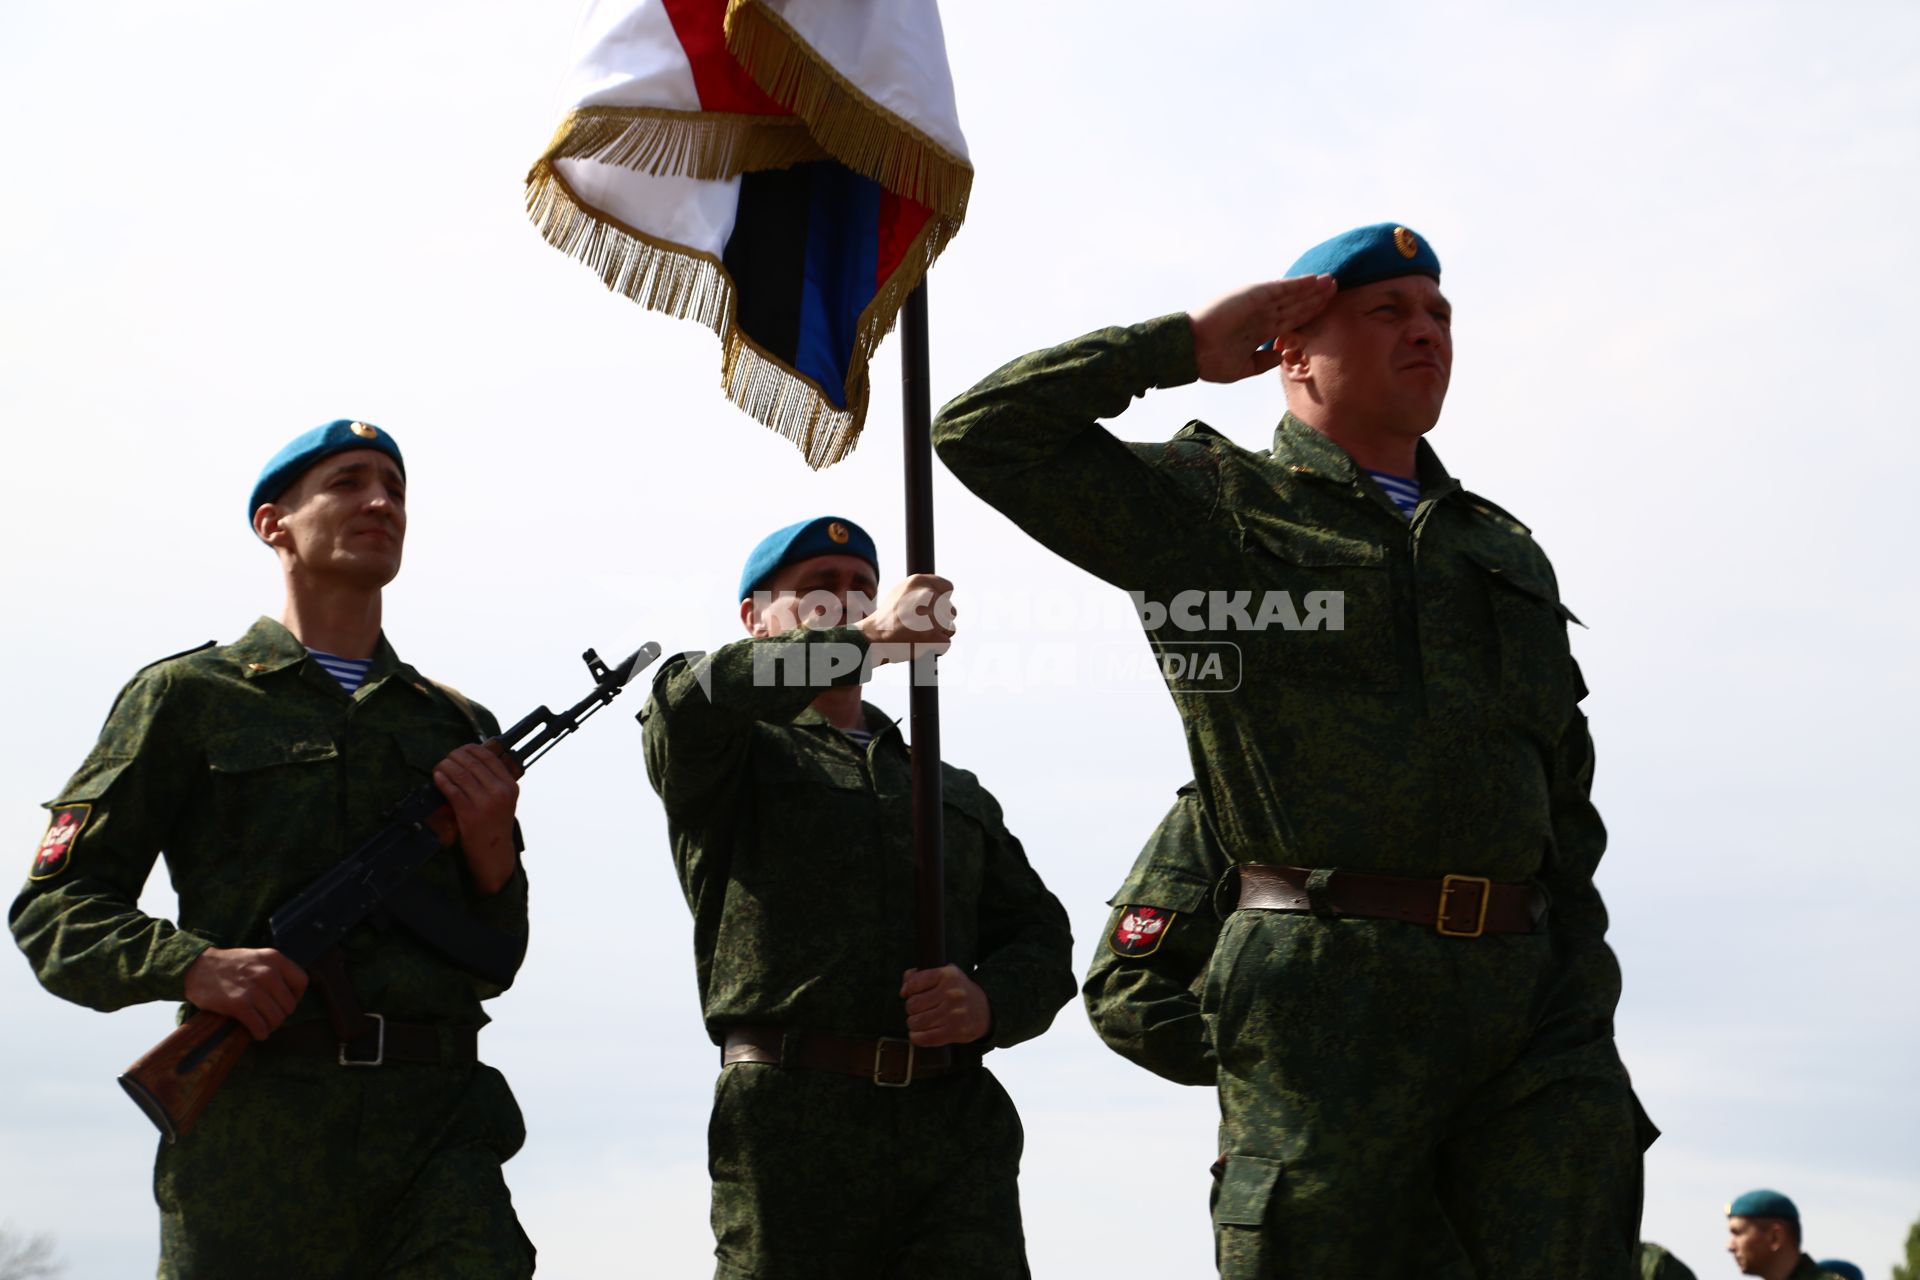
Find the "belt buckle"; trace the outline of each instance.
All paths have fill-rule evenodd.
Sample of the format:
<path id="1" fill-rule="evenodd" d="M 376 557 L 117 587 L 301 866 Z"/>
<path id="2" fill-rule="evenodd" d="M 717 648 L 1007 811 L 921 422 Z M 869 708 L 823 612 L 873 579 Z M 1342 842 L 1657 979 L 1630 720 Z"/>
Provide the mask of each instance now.
<path id="1" fill-rule="evenodd" d="M 1464 938 L 1478 938 L 1484 934 L 1486 918 L 1490 902 L 1492 882 L 1488 877 L 1448 874 L 1442 878 L 1435 923 L 1436 932 L 1442 936 Z M 1451 895 L 1464 884 L 1479 885 L 1480 895 L 1477 916 L 1471 929 L 1456 929 L 1449 926 L 1448 912 Z"/>
<path id="2" fill-rule="evenodd" d="M 886 1037 L 879 1037 L 876 1041 L 872 1081 L 878 1087 L 901 1088 L 908 1086 L 913 1080 L 915 1057 L 915 1047 L 909 1039 Z M 905 1046 L 905 1074 L 899 1079 L 885 1079 L 883 1059 L 889 1044 Z"/>
<path id="3" fill-rule="evenodd" d="M 378 1067 L 384 1064 L 384 1054 L 385 1020 L 383 1015 L 376 1013 L 369 1013 L 365 1016 L 372 1018 L 376 1024 L 376 1046 L 374 1056 L 369 1059 L 348 1057 L 349 1041 L 339 1041 L 338 1064 L 343 1067 Z"/>

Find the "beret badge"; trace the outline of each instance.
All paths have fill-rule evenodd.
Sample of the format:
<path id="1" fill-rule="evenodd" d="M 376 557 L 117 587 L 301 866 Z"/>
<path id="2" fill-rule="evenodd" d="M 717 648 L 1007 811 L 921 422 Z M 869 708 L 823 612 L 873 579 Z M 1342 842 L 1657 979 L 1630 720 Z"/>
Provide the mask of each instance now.
<path id="1" fill-rule="evenodd" d="M 348 429 L 355 435 L 365 439 L 372 439 L 378 436 L 378 430 L 370 425 L 362 422 L 352 422 Z"/>
<path id="2" fill-rule="evenodd" d="M 1398 252 L 1403 258 L 1410 259 L 1415 258 L 1419 248 L 1417 239 L 1411 231 L 1404 227 L 1395 227 L 1392 234 L 1393 242 Z"/>
<path id="3" fill-rule="evenodd" d="M 851 534 L 845 525 L 835 520 L 827 526 L 827 534 L 834 543 L 843 545 L 849 542 Z"/>

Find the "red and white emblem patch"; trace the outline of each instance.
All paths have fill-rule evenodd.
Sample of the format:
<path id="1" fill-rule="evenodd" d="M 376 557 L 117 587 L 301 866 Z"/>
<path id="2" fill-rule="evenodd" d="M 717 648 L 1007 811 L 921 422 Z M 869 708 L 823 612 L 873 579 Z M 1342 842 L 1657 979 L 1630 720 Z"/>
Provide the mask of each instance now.
<path id="1" fill-rule="evenodd" d="M 91 806 L 86 803 L 58 807 L 52 811 L 50 823 L 38 847 L 29 875 L 29 880 L 44 880 L 59 874 L 68 867 L 73 846 L 90 815 Z"/>
<path id="2" fill-rule="evenodd" d="M 1161 945 L 1167 929 L 1177 913 L 1156 907 L 1128 905 L 1122 907 L 1117 924 L 1109 940 L 1111 950 L 1122 957 L 1135 958 L 1152 954 Z"/>

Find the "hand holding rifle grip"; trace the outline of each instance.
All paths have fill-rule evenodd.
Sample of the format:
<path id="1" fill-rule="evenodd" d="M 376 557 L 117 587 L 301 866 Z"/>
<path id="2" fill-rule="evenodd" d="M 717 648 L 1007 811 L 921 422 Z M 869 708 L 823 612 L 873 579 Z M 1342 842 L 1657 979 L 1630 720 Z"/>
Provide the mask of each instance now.
<path id="1" fill-rule="evenodd" d="M 129 1067 L 118 1082 L 170 1144 L 187 1135 L 253 1039 L 241 1025 L 226 1016 L 197 1008 L 172 1032 Z M 419 856 L 415 832 L 425 828 L 442 848 L 457 841 L 457 821 L 443 797 L 430 785 L 401 805 L 394 818 L 355 852 L 274 915 L 296 915 L 312 922 L 313 936 L 302 934 L 303 946 L 278 948 L 303 969 L 365 917 L 365 909 L 330 909 L 335 894 L 364 893 L 365 883 L 395 870 L 384 861 Z M 660 647 L 649 641 L 616 667 L 608 668 L 591 648 L 582 656 L 597 684 L 587 697 L 558 716 L 543 705 L 483 746 L 499 755 L 517 779 L 527 766 L 616 696 L 638 671 L 658 658 Z M 417 803 L 440 801 L 421 817 Z"/>

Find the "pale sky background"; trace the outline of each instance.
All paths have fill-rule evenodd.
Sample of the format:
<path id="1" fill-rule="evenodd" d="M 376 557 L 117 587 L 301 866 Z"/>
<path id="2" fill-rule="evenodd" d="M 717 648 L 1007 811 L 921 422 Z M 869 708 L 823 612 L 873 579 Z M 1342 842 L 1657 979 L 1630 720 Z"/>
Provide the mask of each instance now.
<path id="1" fill-rule="evenodd" d="M 1663 1137 L 1649 1153 L 1645 1231 L 1706 1276 L 1727 1275 L 1722 1210 L 1733 1193 L 1771 1184 L 1801 1204 L 1810 1248 L 1884 1275 L 1920 1205 L 1913 723 L 1920 616 L 1910 555 L 1920 186 L 1920 8 L 1908 3 L 1197 5 L 965 2 L 944 15 L 963 121 L 978 169 L 969 221 L 931 280 L 935 404 L 1012 357 L 1095 328 L 1179 310 L 1283 269 L 1303 247 L 1357 223 L 1397 219 L 1431 238 L 1457 310 L 1454 390 L 1433 441 L 1457 476 L 1532 524 L 1576 613 L 1612 848 L 1600 874 L 1626 979 L 1620 1046 Z M 411 464 L 408 565 L 388 596 L 388 633 L 404 657 L 512 717 L 583 691 L 582 648 L 709 647 L 736 634 L 732 588 L 747 547 L 773 526 L 831 510 L 867 523 L 896 574 L 902 538 L 896 343 L 882 347 L 867 439 L 825 474 L 719 396 L 717 343 L 701 328 L 642 312 L 546 245 L 523 218 L 519 180 L 550 134 L 575 11 L 571 3 L 13 3 L 0 14 L 0 139 L 10 175 L 0 225 L 0 402 L 16 497 L 1 509 L 0 827 L 25 872 L 50 799 L 87 750 L 117 688 L 138 666 L 279 611 L 275 565 L 243 527 L 244 497 L 263 459 L 305 426 L 346 415 L 392 428 Z M 675 1278 L 710 1274 L 703 1128 L 717 1059 L 698 1022 L 688 920 L 640 761 L 635 692 L 537 768 L 522 794 L 535 917 L 531 957 L 482 1044 L 520 1096 L 532 1137 L 507 1174 L 547 1276 Z M 939 472 L 940 568 L 958 582 L 963 633 L 947 664 L 946 754 L 980 773 L 1073 919 L 1080 960 L 1101 943 L 1108 895 L 1188 771 L 1172 705 L 1152 681 L 1038 657 L 1087 638 L 1132 653 L 1128 602 L 1028 541 Z M 1162 1083 L 1102 1048 L 1073 1004 L 1044 1039 L 993 1058 L 1027 1123 L 1024 1202 L 1036 1276 L 1209 1275 L 1206 1167 L 1215 1151 L 1211 1094 Z M 57 1235 L 72 1280 L 149 1275 L 156 1247 L 149 1130 L 113 1078 L 169 1026 L 160 1005 L 103 1016 L 54 1000 L 17 959 L 0 965 L 0 1224 Z M 1281 411 L 1275 382 L 1157 392 L 1117 424 L 1123 437 L 1162 440 L 1193 416 L 1257 447 Z M 904 714 L 905 686 L 889 672 L 871 696 Z"/>

